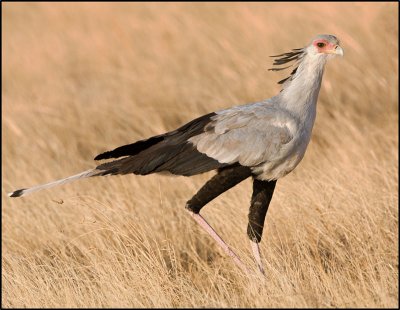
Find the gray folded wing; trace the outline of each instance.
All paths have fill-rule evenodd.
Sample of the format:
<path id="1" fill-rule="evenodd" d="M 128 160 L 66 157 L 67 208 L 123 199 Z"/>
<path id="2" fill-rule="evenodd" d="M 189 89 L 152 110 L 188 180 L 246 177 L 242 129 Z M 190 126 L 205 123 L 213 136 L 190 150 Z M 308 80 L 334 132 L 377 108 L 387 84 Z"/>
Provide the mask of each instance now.
<path id="1" fill-rule="evenodd" d="M 272 160 L 281 155 L 283 147 L 293 139 L 292 130 L 296 127 L 296 123 L 294 119 L 284 111 L 262 105 L 252 104 L 254 105 L 241 106 L 218 112 L 212 117 L 210 122 L 205 128 L 205 132 L 190 138 L 189 141 L 196 147 L 198 151 L 222 163 L 232 164 L 237 162 L 244 166 L 256 166 L 264 162 Z"/>
<path id="2" fill-rule="evenodd" d="M 284 145 L 293 139 L 289 129 L 293 127 L 293 120 L 281 110 L 256 103 L 237 107 L 205 115 L 196 119 L 173 131 L 129 144 L 98 155 L 95 159 L 104 159 L 126 157 L 99 165 L 95 169 L 104 171 L 104 174 L 122 174 L 133 173 L 143 175 L 161 172 L 168 172 L 178 175 L 189 176 L 239 163 L 244 166 L 252 167 L 281 155 Z"/>

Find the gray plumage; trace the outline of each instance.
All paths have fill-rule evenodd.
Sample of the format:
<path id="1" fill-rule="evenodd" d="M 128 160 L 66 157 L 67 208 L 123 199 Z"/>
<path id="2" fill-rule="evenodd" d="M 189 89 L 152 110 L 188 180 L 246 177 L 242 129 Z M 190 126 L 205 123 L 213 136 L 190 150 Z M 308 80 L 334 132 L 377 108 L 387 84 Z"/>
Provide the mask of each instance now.
<path id="1" fill-rule="evenodd" d="M 316 105 L 325 63 L 331 54 L 343 54 L 338 41 L 333 35 L 320 35 L 313 39 L 311 45 L 277 56 L 274 65 L 280 65 L 294 62 L 296 67 L 288 78 L 283 81 L 282 91 L 277 95 L 269 99 L 223 110 L 200 117 L 173 131 L 133 143 L 98 155 L 95 159 L 121 158 L 98 165 L 95 169 L 64 179 L 29 189 L 18 190 L 10 194 L 11 197 L 19 197 L 38 190 L 92 176 L 126 174 L 131 173 L 143 175 L 161 172 L 169 172 L 173 174 L 189 176 L 216 169 L 238 165 L 250 168 L 255 178 L 265 181 L 275 180 L 286 175 L 296 167 L 303 157 L 310 139 L 316 113 Z M 322 39 L 328 45 L 334 46 L 334 50 L 320 53 L 315 43 Z"/>
<path id="2" fill-rule="evenodd" d="M 19 197 L 36 191 L 88 177 L 132 173 L 142 175 L 167 172 L 178 175 L 190 176 L 212 170 L 218 171 L 187 203 L 185 207 L 194 220 L 212 237 L 243 271 L 248 272 L 247 267 L 199 213 L 207 203 L 229 189 L 251 176 L 253 180 L 253 193 L 249 211 L 247 232 L 258 269 L 262 273 L 264 273 L 259 247 L 263 232 L 264 222 L 273 194 L 277 180 L 289 173 L 297 166 L 303 157 L 309 142 L 316 114 L 316 106 L 325 64 L 329 57 L 336 54 L 343 55 L 343 51 L 339 45 L 339 41 L 333 35 L 320 35 L 313 39 L 309 46 L 273 57 L 278 57 L 274 62 L 275 66 L 291 63 L 296 66 L 288 77 L 279 82 L 282 86 L 281 93 L 269 99 L 207 114 L 195 119 L 178 129 L 105 152 L 96 156 L 95 160 L 117 159 L 99 165 L 94 169 L 57 181 L 27 189 L 20 189 L 10 194 L 11 197 Z M 275 72 L 286 68 L 274 68 Z"/>

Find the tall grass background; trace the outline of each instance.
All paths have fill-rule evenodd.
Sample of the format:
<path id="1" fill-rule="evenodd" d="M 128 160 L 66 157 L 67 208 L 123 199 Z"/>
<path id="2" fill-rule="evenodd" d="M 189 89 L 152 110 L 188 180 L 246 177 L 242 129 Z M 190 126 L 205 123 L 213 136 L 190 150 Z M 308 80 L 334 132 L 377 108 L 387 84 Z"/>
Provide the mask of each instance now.
<path id="1" fill-rule="evenodd" d="M 2 10 L 2 307 L 398 307 L 398 5 L 393 3 L 127 3 L 4 3 Z M 190 178 L 153 175 L 142 177 L 133 175 L 88 179 L 19 199 L 9 199 L 6 193 L 17 188 L 31 186 L 71 175 L 95 166 L 93 157 L 103 151 L 173 129 L 205 113 L 274 96 L 281 88 L 275 83 L 289 73 L 267 71 L 272 62 L 269 56 L 307 45 L 312 37 L 321 33 L 335 34 L 341 41 L 346 56 L 328 62 L 321 90 L 312 140 L 304 159 L 295 171 L 278 182 L 268 215 L 261 245 L 267 278 L 244 274 L 193 221 L 184 210 L 185 202 L 212 176 L 212 172 Z M 246 180 L 207 205 L 201 212 L 249 266 L 254 267 L 246 233 L 247 215 L 251 193 L 251 180 Z"/>

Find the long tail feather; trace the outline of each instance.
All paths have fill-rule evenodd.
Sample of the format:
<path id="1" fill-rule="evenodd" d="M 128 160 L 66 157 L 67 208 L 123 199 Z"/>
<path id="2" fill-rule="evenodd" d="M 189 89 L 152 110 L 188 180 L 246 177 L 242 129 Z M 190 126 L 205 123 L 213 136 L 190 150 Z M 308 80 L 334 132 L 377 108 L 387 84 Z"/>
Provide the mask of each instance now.
<path id="1" fill-rule="evenodd" d="M 95 169 L 91 169 L 75 175 L 62 179 L 45 184 L 36 186 L 30 188 L 24 189 L 20 189 L 8 194 L 9 197 L 18 197 L 25 196 L 34 192 L 60 185 L 64 184 L 80 179 L 96 176 L 105 175 L 107 171 Z"/>

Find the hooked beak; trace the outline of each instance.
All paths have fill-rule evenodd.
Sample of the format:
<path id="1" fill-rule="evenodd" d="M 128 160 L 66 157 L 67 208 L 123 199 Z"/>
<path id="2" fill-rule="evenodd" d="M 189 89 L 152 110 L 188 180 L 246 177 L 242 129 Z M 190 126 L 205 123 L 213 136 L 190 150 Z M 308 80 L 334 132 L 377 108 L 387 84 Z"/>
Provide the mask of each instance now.
<path id="1" fill-rule="evenodd" d="M 339 55 L 342 56 L 344 55 L 344 51 L 343 50 L 339 45 L 335 45 L 335 47 L 333 49 L 326 51 L 326 53 L 331 54 Z"/>
<path id="2" fill-rule="evenodd" d="M 336 45 L 334 51 L 335 54 L 342 56 L 344 55 L 344 51 L 343 50 L 339 45 Z"/>

